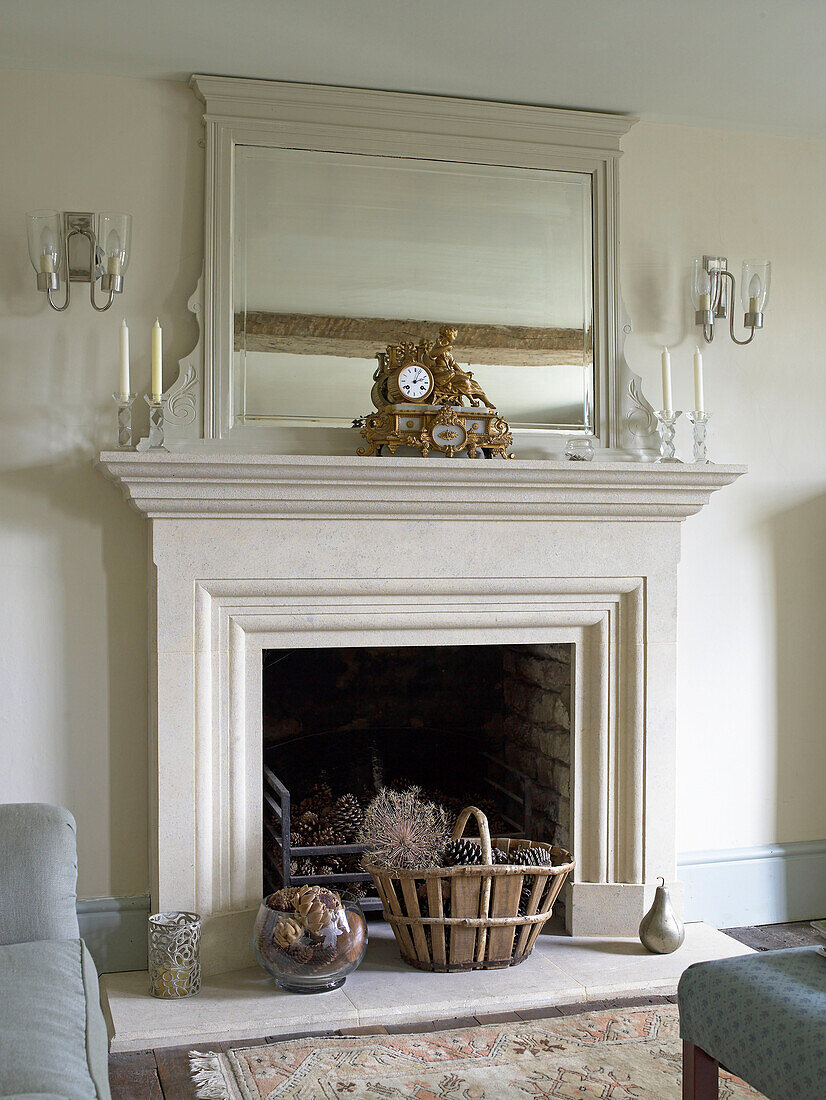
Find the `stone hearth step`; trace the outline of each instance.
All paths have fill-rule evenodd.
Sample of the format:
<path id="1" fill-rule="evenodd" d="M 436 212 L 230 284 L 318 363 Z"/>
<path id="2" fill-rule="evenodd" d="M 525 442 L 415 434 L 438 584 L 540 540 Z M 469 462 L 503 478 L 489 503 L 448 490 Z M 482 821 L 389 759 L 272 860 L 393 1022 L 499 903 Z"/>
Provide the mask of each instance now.
<path id="1" fill-rule="evenodd" d="M 576 1002 L 584 1003 L 612 998 L 674 993 L 683 969 L 695 962 L 752 953 L 750 949 L 707 924 L 688 924 L 685 945 L 676 953 L 665 956 L 650 955 L 637 940 L 542 935 L 530 959 L 511 970 L 454 974 L 433 974 L 414 970 L 401 962 L 390 928 L 382 924 L 371 925 L 369 948 L 364 962 L 340 990 L 316 996 L 282 993 L 258 967 L 206 977 L 201 994 L 189 1000 L 161 1001 L 149 996 L 147 972 L 113 974 L 102 977 L 103 1000 L 114 1035 L 110 1050 L 114 1052 L 304 1032 L 333 1032 L 340 1028 L 421 1023 L 494 1012 L 516 1011 Z"/>

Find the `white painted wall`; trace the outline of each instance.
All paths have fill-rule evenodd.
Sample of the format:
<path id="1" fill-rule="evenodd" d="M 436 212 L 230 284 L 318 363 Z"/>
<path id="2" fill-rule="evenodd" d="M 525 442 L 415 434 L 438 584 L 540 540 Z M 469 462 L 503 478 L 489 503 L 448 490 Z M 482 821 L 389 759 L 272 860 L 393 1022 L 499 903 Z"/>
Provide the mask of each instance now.
<path id="1" fill-rule="evenodd" d="M 202 158 L 198 104 L 183 84 L 0 70 L 0 510 L 0 801 L 44 800 L 66 804 L 79 820 L 80 896 L 141 893 L 147 888 L 146 667 L 146 527 L 92 468 L 92 454 L 113 425 L 117 329 L 125 313 L 133 335 L 133 385 L 145 391 L 149 378 L 150 326 L 157 313 L 165 326 L 168 380 L 174 377 L 174 359 L 190 350 L 196 330 L 185 304 L 199 273 L 202 250 Z M 123 297 L 107 314 L 97 315 L 77 283 L 68 313 L 56 315 L 37 292 L 25 245 L 25 211 L 45 207 L 81 210 L 123 209 L 134 214 L 134 253 Z"/>
<path id="2" fill-rule="evenodd" d="M 189 351 L 196 329 L 185 307 L 201 263 L 202 162 L 198 105 L 183 84 L 0 70 L 0 445 L 0 800 L 58 800 L 79 818 L 80 895 L 142 893 L 146 888 L 146 543 L 142 522 L 91 468 L 92 454 L 111 427 L 117 325 L 125 312 L 133 329 L 135 386 L 147 387 L 149 326 L 157 313 L 165 324 L 168 383 L 177 358 Z M 690 405 L 690 353 L 695 340 L 685 290 L 686 267 L 694 254 L 720 250 L 734 261 L 765 252 L 774 262 L 774 284 L 765 330 L 751 348 L 737 349 L 721 336 L 707 353 L 707 405 L 713 413 L 711 447 L 715 459 L 749 462 L 751 473 L 686 524 L 681 579 L 679 848 L 686 850 L 730 848 L 826 838 L 823 657 L 825 650 L 826 441 L 818 418 L 826 399 L 818 326 L 826 221 L 819 185 L 826 169 L 826 144 L 641 123 L 627 135 L 621 175 L 625 302 L 637 325 L 627 350 L 653 398 L 658 392 L 658 345 L 665 339 L 674 347 L 675 393 L 684 409 Z M 36 292 L 25 246 L 24 212 L 43 206 L 83 209 L 123 208 L 134 214 L 135 250 L 121 307 L 99 317 L 80 296 L 62 317 L 48 310 Z"/>
<path id="3" fill-rule="evenodd" d="M 749 347 L 738 348 L 721 331 L 705 352 L 707 409 L 712 412 L 710 454 L 714 459 L 749 463 L 750 473 L 685 525 L 680 582 L 679 673 L 679 847 L 686 852 L 826 839 L 826 738 L 823 731 L 826 712 L 826 431 L 823 426 L 826 392 L 822 333 L 826 218 L 821 189 L 826 167 L 826 143 L 641 123 L 626 135 L 622 168 L 623 295 L 637 329 L 627 345 L 632 366 L 644 375 L 650 396 L 659 400 L 659 343 L 671 344 L 676 404 L 685 411 L 693 406 L 691 354 L 697 338 L 686 290 L 688 262 L 705 252 L 727 255 L 738 276 L 742 258 L 765 255 L 773 261 L 772 290 L 764 329 Z M 681 433 L 683 456 L 690 456 L 688 424 Z"/>

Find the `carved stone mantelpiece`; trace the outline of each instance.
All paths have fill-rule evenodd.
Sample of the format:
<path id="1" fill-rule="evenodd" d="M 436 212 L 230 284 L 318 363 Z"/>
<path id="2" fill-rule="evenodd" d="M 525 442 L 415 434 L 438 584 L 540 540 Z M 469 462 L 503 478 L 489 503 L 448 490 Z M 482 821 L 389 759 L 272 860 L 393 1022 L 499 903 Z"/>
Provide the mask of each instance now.
<path id="1" fill-rule="evenodd" d="M 675 466 L 622 462 L 580 463 L 389 458 L 379 459 L 251 455 L 103 452 L 98 469 L 118 484 L 131 504 L 148 517 L 152 562 L 150 756 L 152 907 L 203 913 L 206 972 L 247 965 L 250 924 L 262 890 L 262 651 L 269 648 L 399 645 L 573 643 L 572 844 L 578 862 L 565 913 L 577 934 L 633 935 L 651 900 L 658 875 L 676 879 L 675 822 L 676 738 L 676 571 L 680 550 L 680 523 L 745 471 L 739 466 Z"/>
<path id="2" fill-rule="evenodd" d="M 509 521 L 585 518 L 682 520 L 700 510 L 714 492 L 746 472 L 743 466 L 708 464 L 696 465 L 593 461 L 587 464 L 544 460 L 501 463 L 486 460 L 386 457 L 376 458 L 242 454 L 204 451 L 150 455 L 123 451 L 102 452 L 97 463 L 102 473 L 120 483 L 127 500 L 151 519 L 185 516 L 192 518 L 227 517 L 285 519 L 345 519 Z"/>

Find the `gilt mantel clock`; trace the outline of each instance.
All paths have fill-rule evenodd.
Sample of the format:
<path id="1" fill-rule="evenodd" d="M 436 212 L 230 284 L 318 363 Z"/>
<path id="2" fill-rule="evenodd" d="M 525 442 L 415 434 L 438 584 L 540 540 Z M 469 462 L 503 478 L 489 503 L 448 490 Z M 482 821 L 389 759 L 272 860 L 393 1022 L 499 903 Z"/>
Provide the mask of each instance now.
<path id="1" fill-rule="evenodd" d="M 360 455 L 381 455 L 385 446 L 392 455 L 401 447 L 414 447 L 425 457 L 432 449 L 448 457 L 463 453 L 472 458 L 481 454 L 487 457 L 514 458 L 509 449 L 513 440 L 509 425 L 489 400 L 471 372 L 460 367 L 453 354 L 453 344 L 458 334 L 456 329 L 444 327 L 435 341 L 402 341 L 377 354 L 378 365 L 374 374 L 371 395 L 376 411 L 356 421 L 367 444 L 357 450 Z"/>

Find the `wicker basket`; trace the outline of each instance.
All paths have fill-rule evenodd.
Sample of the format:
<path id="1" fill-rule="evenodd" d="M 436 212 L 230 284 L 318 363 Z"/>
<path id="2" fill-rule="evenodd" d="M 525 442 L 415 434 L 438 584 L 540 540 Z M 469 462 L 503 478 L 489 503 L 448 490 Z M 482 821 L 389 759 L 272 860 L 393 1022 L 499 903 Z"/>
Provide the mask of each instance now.
<path id="1" fill-rule="evenodd" d="M 392 870 L 366 865 L 375 882 L 384 907 L 384 917 L 391 925 L 404 961 L 421 970 L 448 972 L 505 968 L 522 962 L 529 955 L 544 924 L 551 917 L 553 905 L 575 860 L 561 848 L 504 838 L 491 840 L 486 815 L 473 805 L 461 811 L 453 832 L 454 839 L 460 838 L 471 814 L 478 822 L 483 864 L 423 870 Z M 555 864 L 550 867 L 492 865 L 492 844 L 507 852 L 529 847 L 541 847 L 550 852 Z M 524 914 L 518 912 L 524 886 L 531 890 Z M 444 913 L 449 902 L 449 916 Z"/>

